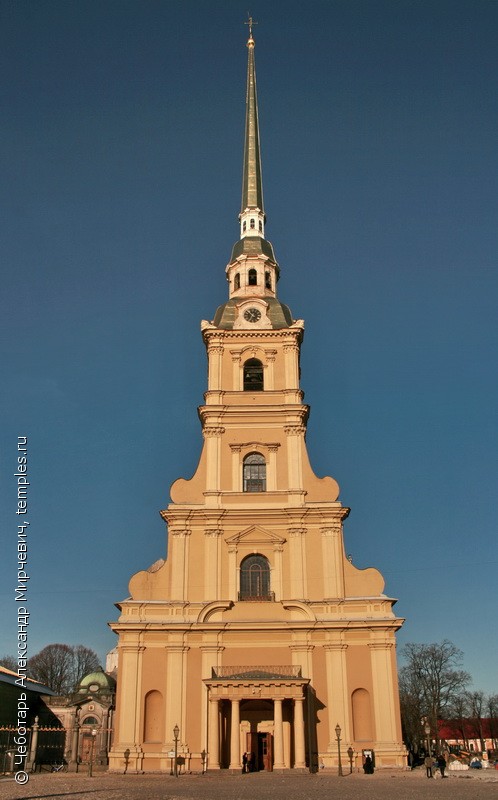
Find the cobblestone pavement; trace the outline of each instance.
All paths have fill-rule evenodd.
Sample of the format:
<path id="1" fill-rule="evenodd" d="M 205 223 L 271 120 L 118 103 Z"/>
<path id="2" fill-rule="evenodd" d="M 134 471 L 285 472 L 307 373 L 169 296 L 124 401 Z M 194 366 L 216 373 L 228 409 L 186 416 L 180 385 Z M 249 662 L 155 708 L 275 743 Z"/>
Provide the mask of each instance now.
<path id="1" fill-rule="evenodd" d="M 354 774 L 342 778 L 330 773 L 312 775 L 305 773 L 292 774 L 264 773 L 244 775 L 233 775 L 226 773 L 219 775 L 183 775 L 176 778 L 165 775 L 111 775 L 105 772 L 97 773 L 91 778 L 84 774 L 33 774 L 25 786 L 18 786 L 11 777 L 0 779 L 0 800 L 37 800 L 65 798 L 73 800 L 183 800 L 363 800 L 433 800 L 436 796 L 446 800 L 495 800 L 498 796 L 498 771 L 489 769 L 483 772 L 450 774 L 446 781 L 438 777 L 430 781 L 421 770 L 401 772 L 377 771 L 374 775 Z"/>

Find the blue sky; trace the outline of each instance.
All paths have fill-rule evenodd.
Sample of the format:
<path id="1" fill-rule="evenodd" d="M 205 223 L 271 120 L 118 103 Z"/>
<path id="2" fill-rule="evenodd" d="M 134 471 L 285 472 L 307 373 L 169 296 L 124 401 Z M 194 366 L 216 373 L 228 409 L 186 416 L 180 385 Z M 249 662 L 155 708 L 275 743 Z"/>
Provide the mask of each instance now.
<path id="1" fill-rule="evenodd" d="M 226 299 L 225 267 L 238 232 L 244 117 L 247 4 L 232 0 L 77 0 L 3 0 L 0 4 L 2 89 L 0 221 L 1 316 L 0 487 L 2 541 L 0 654 L 15 653 L 16 436 L 28 435 L 29 479 L 30 654 L 51 642 L 84 643 L 103 656 L 116 642 L 106 623 L 118 617 L 113 604 L 126 596 L 129 577 L 166 554 L 165 530 L 158 512 L 168 504 L 170 483 L 194 472 L 202 442 L 196 410 L 206 386 L 206 359 L 199 326 Z M 307 442 L 315 472 L 338 479 L 342 502 L 353 510 L 345 526 L 346 549 L 357 566 L 380 568 L 399 615 L 406 618 L 398 643 L 452 640 L 464 653 L 464 666 L 474 677 L 474 688 L 498 692 L 497 581 L 497 253 L 498 5 L 488 0 L 336 0 L 288 1 L 253 5 L 267 227 L 281 270 L 279 296 L 307 326 L 302 352 L 302 385 L 311 408 Z"/>

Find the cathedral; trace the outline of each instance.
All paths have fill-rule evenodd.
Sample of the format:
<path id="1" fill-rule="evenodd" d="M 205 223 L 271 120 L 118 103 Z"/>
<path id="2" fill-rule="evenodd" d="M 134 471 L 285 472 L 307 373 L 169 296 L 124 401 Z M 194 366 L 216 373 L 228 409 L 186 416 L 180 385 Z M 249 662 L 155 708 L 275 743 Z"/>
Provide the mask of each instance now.
<path id="1" fill-rule="evenodd" d="M 249 32 L 240 232 L 227 266 L 228 298 L 201 327 L 208 360 L 208 385 L 199 414 L 204 442 L 197 470 L 190 480 L 178 479 L 171 486 L 171 502 L 161 513 L 168 530 L 168 556 L 130 578 L 130 597 L 119 603 L 120 617 L 110 625 L 120 638 L 117 705 L 110 771 L 138 772 L 183 770 L 240 770 L 247 760 L 251 770 L 293 770 L 341 769 L 341 763 L 359 768 L 370 753 L 377 767 L 401 767 L 406 763 L 400 721 L 394 634 L 403 622 L 392 612 L 395 601 L 384 593 L 384 580 L 376 568 L 358 569 L 345 557 L 342 526 L 350 511 L 340 503 L 338 483 L 331 477 L 317 478 L 310 464 L 305 441 L 309 408 L 303 401 L 299 364 L 304 325 L 277 296 L 279 269 L 271 242 L 266 240 L 253 37 Z"/>

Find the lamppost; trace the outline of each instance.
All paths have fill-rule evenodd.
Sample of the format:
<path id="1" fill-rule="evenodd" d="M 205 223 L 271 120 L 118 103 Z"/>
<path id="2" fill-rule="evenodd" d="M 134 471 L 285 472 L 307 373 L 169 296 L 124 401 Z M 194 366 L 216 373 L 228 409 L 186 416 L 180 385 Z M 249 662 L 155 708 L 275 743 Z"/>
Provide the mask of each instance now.
<path id="1" fill-rule="evenodd" d="M 178 748 L 179 728 L 177 724 L 176 724 L 173 730 L 175 746 L 174 765 L 174 773 L 175 777 L 178 777 L 178 764 L 177 760 L 178 754 Z"/>
<path id="2" fill-rule="evenodd" d="M 335 728 L 336 738 L 337 736 L 338 752 L 338 776 L 341 777 L 343 776 L 342 767 L 341 756 L 340 745 L 340 741 L 341 729 L 339 724 L 337 724 Z"/>
<path id="3" fill-rule="evenodd" d="M 350 774 L 352 774 L 353 763 L 354 751 L 352 747 L 350 746 L 347 751 L 348 756 L 350 765 Z"/>
<path id="4" fill-rule="evenodd" d="M 93 763 L 95 744 L 97 733 L 97 729 L 92 727 L 91 735 L 92 739 L 91 740 L 91 745 L 89 763 L 89 767 L 88 774 L 91 778 L 93 774 Z"/>
<path id="5" fill-rule="evenodd" d="M 431 729 L 429 724 L 427 720 L 424 728 L 426 736 L 427 748 L 427 755 L 431 757 L 431 743 L 430 739 Z"/>

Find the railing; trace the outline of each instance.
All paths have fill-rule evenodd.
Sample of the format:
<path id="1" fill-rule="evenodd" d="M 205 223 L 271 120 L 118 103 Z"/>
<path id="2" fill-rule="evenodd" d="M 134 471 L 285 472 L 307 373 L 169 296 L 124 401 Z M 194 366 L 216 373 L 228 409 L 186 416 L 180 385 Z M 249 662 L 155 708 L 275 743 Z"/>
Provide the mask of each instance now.
<path id="1" fill-rule="evenodd" d="M 212 668 L 212 679 L 219 679 L 256 680 L 263 679 L 294 679 L 302 677 L 302 668 L 298 665 L 277 665 L 249 666 L 222 666 Z"/>

